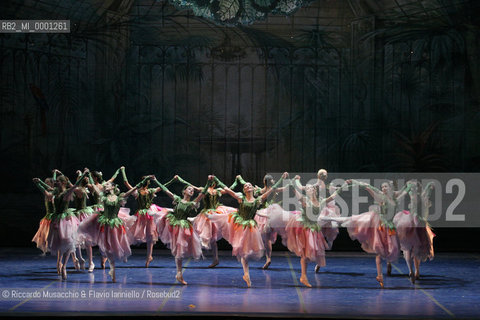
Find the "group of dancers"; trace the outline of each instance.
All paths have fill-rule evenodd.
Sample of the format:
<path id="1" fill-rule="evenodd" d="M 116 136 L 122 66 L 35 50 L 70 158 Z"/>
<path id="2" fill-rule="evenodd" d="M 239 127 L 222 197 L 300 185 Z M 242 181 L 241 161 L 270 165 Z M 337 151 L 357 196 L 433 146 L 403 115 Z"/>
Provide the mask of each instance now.
<path id="1" fill-rule="evenodd" d="M 419 268 L 420 262 L 434 258 L 433 233 L 426 220 L 430 203 L 429 199 L 433 184 L 422 187 L 418 181 L 410 181 L 400 190 L 394 192 L 392 182 L 383 183 L 380 190 L 368 184 L 355 180 L 346 180 L 343 186 L 337 188 L 327 184 L 327 171 L 323 169 L 318 171 L 316 183 L 303 186 L 300 182 L 301 176 L 296 176 L 287 183 L 288 172 L 275 182 L 272 176 L 266 174 L 263 187 L 258 187 L 238 176 L 232 185 L 227 186 L 214 175 L 209 175 L 205 187 L 197 187 L 176 175 L 164 185 L 153 175 L 144 176 L 137 185 L 132 186 L 127 179 L 125 168 L 121 166 L 109 180 L 104 181 L 100 172 L 86 170 L 77 172 L 77 178 L 74 184 L 57 169 L 53 170 L 53 177 L 42 180 L 34 178 L 34 182 L 44 195 L 46 212 L 32 241 L 45 253 L 57 254 L 57 271 L 65 281 L 67 277 L 66 265 L 71 255 L 76 270 L 87 268 L 81 249 L 87 250 L 88 271 L 92 273 L 95 267 L 92 255 L 92 247 L 97 245 L 102 256 L 101 267 L 108 260 L 110 267 L 109 275 L 115 283 L 115 261 L 126 261 L 131 254 L 130 245 L 146 243 L 147 251 L 145 266 L 148 268 L 153 259 L 153 246 L 159 239 L 170 249 L 176 263 L 176 280 L 180 283 L 186 285 L 182 272 L 182 259 L 189 257 L 198 259 L 203 257 L 202 249 L 213 250 L 212 268 L 219 264 L 217 241 L 222 238 L 228 241 L 232 247 L 232 254 L 241 262 L 244 272 L 243 279 L 250 288 L 249 260 L 267 257 L 263 269 L 268 269 L 271 263 L 272 245 L 279 234 L 288 250 L 300 257 L 301 271 L 300 282 L 306 286 L 311 287 L 307 277 L 307 262 L 316 262 L 315 272 L 326 265 L 325 251 L 330 249 L 339 232 L 338 225 L 346 227 L 351 238 L 360 242 L 363 250 L 376 255 L 377 279 L 383 289 L 382 259 L 387 260 L 387 273 L 391 272 L 391 262 L 397 260 L 402 249 L 412 283 L 420 277 Z M 367 212 L 349 217 L 342 217 L 339 208 L 335 203 L 335 197 L 351 186 L 358 186 L 365 189 L 376 202 Z M 281 193 L 293 189 L 302 208 L 298 211 L 285 211 L 281 205 Z M 163 208 L 153 203 L 155 195 L 161 191 L 172 199 L 173 208 Z M 219 198 L 226 194 L 238 201 L 238 208 L 221 205 Z M 136 198 L 137 210 L 133 216 L 124 205 L 131 194 Z M 410 196 L 409 210 L 396 211 L 401 197 Z M 185 184 L 181 195 L 174 194 L 167 187 L 174 182 Z M 127 191 L 122 193 L 114 181 L 120 173 Z M 233 191 L 239 185 L 243 185 L 243 194 Z M 388 212 L 397 212 L 393 219 L 388 219 Z M 411 267 L 414 260 L 415 274 Z M 203 209 L 198 210 L 203 200 Z M 75 205 L 70 208 L 71 200 Z M 87 199 L 92 203 L 87 206 Z"/>

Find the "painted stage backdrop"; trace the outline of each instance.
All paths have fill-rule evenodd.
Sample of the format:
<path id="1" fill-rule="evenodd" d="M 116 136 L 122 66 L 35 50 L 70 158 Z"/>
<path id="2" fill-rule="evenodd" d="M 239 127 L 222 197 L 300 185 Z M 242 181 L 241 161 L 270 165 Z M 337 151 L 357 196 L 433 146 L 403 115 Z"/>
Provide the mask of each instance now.
<path id="1" fill-rule="evenodd" d="M 332 172 L 478 172 L 480 168 L 480 27 L 478 1 L 442 0 L 413 1 L 325 0 L 313 1 L 289 17 L 270 14 L 262 21 L 226 26 L 177 8 L 165 1 L 143 0 L 95 0 L 33 1 L 15 0 L 1 5 L 2 19 L 70 19 L 72 31 L 67 34 L 0 34 L 0 174 L 2 230 L 1 245 L 28 245 L 43 215 L 42 198 L 32 183 L 32 177 L 46 178 L 55 167 L 73 177 L 75 170 L 87 167 L 109 176 L 121 165 L 125 165 L 130 180 L 136 182 L 145 174 L 155 174 L 162 182 L 177 174 L 198 185 L 203 185 L 208 174 L 214 174 L 228 184 L 239 174 L 259 185 L 265 172 L 313 172 L 322 167 Z"/>

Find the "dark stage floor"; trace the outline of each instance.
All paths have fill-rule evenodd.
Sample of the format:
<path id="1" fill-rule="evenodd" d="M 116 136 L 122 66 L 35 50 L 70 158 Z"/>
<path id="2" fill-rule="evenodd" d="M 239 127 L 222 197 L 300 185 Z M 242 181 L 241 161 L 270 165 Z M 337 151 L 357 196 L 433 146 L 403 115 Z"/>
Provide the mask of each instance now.
<path id="1" fill-rule="evenodd" d="M 0 300 L 0 313 L 5 314 L 25 315 L 33 313 L 42 314 L 66 314 L 179 315 L 232 315 L 249 316 L 253 315 L 290 317 L 297 316 L 371 318 L 480 318 L 480 254 L 437 254 L 435 260 L 422 264 L 422 278 L 413 286 L 407 277 L 407 268 L 402 258 L 394 264 L 392 276 L 385 279 L 385 289 L 381 289 L 375 279 L 375 262 L 373 256 L 360 253 L 327 252 L 327 266 L 317 274 L 313 273 L 314 264 L 310 262 L 308 276 L 313 288 L 307 288 L 299 284 L 300 266 L 298 258 L 286 252 L 275 252 L 270 270 L 262 270 L 263 261 L 251 262 L 252 288 L 247 289 L 243 280 L 241 264 L 227 252 L 222 252 L 220 265 L 213 269 L 208 269 L 210 257 L 202 261 L 184 260 L 184 278 L 189 284 L 185 287 L 174 282 L 175 264 L 168 251 L 156 252 L 149 269 L 144 268 L 145 250 L 137 249 L 127 263 L 117 263 L 117 283 L 112 283 L 106 270 L 96 269 L 93 273 L 77 272 L 70 266 L 67 281 L 63 281 L 56 273 L 55 265 L 56 259 L 51 256 L 40 256 L 35 249 L 0 249 L 0 285 L 2 293 Z M 63 294 L 62 298 L 37 297 L 41 294 L 54 295 Z M 23 292 L 37 292 L 35 298 Z M 94 263 L 100 265 L 98 252 Z M 12 300 L 12 294 L 21 295 Z M 74 298 L 82 293 L 87 296 Z"/>

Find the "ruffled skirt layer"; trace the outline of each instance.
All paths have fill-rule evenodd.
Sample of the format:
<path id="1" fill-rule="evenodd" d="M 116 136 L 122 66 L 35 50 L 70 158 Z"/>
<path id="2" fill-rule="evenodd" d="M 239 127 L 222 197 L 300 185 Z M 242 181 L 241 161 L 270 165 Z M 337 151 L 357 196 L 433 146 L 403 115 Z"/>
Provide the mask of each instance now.
<path id="1" fill-rule="evenodd" d="M 47 238 L 47 247 L 50 252 L 55 253 L 59 251 L 63 254 L 63 253 L 70 252 L 74 251 L 78 243 L 77 232 L 79 221 L 77 217 L 73 215 L 60 219 L 53 219 L 50 224 L 49 232 Z"/>
<path id="2" fill-rule="evenodd" d="M 230 213 L 228 214 L 212 214 L 209 216 L 210 220 L 214 223 L 222 237 L 232 245 L 232 255 L 237 257 L 239 260 L 243 258 L 248 260 L 252 259 L 259 260 L 264 254 L 264 245 L 261 234 L 256 224 L 255 220 L 244 220 L 235 213 Z"/>
<path id="3" fill-rule="evenodd" d="M 399 242 L 395 230 L 390 229 L 383 224 L 378 213 L 374 211 L 369 211 L 361 214 L 353 216 L 344 223 L 352 240 L 358 240 L 361 244 L 364 251 L 368 253 L 373 253 L 379 255 L 384 259 L 390 262 L 398 259 L 399 253 Z"/>
<path id="4" fill-rule="evenodd" d="M 79 239 L 92 246 L 98 245 L 102 256 L 114 261 L 116 260 L 127 261 L 127 259 L 131 254 L 129 236 L 125 227 L 123 224 L 117 225 L 102 224 L 99 220 L 102 216 L 96 213 L 83 220 L 78 229 L 78 233 Z M 122 222 L 125 221 L 125 214 L 128 215 L 128 208 L 121 208 L 126 210 L 127 213 L 123 212 L 124 219 L 121 218 Z M 127 223 L 131 221 L 133 217 L 127 216 L 130 217 L 126 219 Z"/>
<path id="5" fill-rule="evenodd" d="M 333 242 L 336 238 L 339 233 L 338 227 L 333 227 L 331 221 L 321 223 L 321 228 L 323 235 L 324 235 L 328 245 L 327 250 L 329 250 L 332 248 Z M 330 201 L 324 209 L 321 210 L 319 217 L 340 217 L 340 209 L 335 205 L 335 201 Z"/>
<path id="6" fill-rule="evenodd" d="M 191 224 L 188 220 L 177 220 L 174 215 L 168 212 L 162 213 L 157 222 L 157 228 L 160 240 L 170 249 L 173 256 L 178 259 L 181 259 L 189 257 L 196 259 L 203 257 L 202 252 L 202 246 L 200 238 Z"/>
<path id="7" fill-rule="evenodd" d="M 164 214 L 168 213 L 168 209 L 160 207 L 154 204 L 153 203 L 146 213 L 142 213 L 139 211 L 134 215 L 138 218 L 129 229 L 130 236 L 133 240 L 132 244 L 138 244 L 151 242 L 155 243 L 158 241 L 159 235 L 157 231 L 156 221 Z"/>
<path id="8" fill-rule="evenodd" d="M 432 260 L 434 257 L 433 238 L 436 236 L 426 222 L 421 221 L 413 214 L 405 210 L 397 213 L 394 218 L 394 222 L 399 240 L 401 249 L 405 251 L 409 250 L 413 256 L 421 261 L 425 261 L 428 259 Z"/>
<path id="9" fill-rule="evenodd" d="M 50 228 L 51 220 L 51 219 L 45 217 L 40 220 L 39 227 L 37 231 L 32 240 L 32 242 L 35 242 L 38 249 L 39 249 L 44 253 L 45 253 L 49 251 L 48 246 L 48 241 L 47 241 Z"/>
<path id="10" fill-rule="evenodd" d="M 207 210 L 201 213 L 194 218 L 193 226 L 199 237 L 200 237 L 203 248 L 207 249 L 211 249 L 211 244 L 221 239 L 221 234 L 218 230 L 216 226 L 209 218 L 210 215 L 215 213 L 218 214 L 227 214 L 231 213 L 236 212 L 235 208 L 224 206 L 220 206 L 215 209 Z"/>

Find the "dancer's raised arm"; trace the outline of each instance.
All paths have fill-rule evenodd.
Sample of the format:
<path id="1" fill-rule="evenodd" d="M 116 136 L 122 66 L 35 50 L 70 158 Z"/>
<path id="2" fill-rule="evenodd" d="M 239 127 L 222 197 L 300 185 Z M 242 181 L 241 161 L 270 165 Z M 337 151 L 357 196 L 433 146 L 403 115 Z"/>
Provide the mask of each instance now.
<path id="1" fill-rule="evenodd" d="M 153 183 L 154 181 L 164 193 L 165 192 L 172 200 L 175 200 L 175 194 L 172 193 L 166 186 L 162 184 L 154 177 L 153 179 Z"/>
<path id="2" fill-rule="evenodd" d="M 54 189 L 40 179 L 38 178 L 33 178 L 33 181 L 38 189 L 44 194 L 46 193 L 44 192 L 50 192 L 54 190 Z"/>
<path id="3" fill-rule="evenodd" d="M 116 170 L 116 171 L 112 177 L 108 180 L 106 181 L 109 183 L 113 183 L 113 182 L 116 178 L 120 172 L 121 168 L 124 168 L 123 165 L 122 167 Z"/>
<path id="4" fill-rule="evenodd" d="M 234 198 L 240 203 L 242 202 L 242 195 L 234 192 L 231 188 L 227 187 L 224 188 L 225 193 L 226 193 Z"/>
<path id="5" fill-rule="evenodd" d="M 128 189 L 132 189 L 133 188 L 131 184 L 129 182 L 126 175 L 125 168 L 123 165 L 120 169 L 124 182 L 125 185 Z"/>
<path id="6" fill-rule="evenodd" d="M 174 179 L 179 181 L 179 182 L 184 184 L 188 186 L 192 186 L 196 191 L 201 192 L 202 190 L 202 188 L 200 187 L 198 187 L 187 181 L 183 179 L 178 175 L 176 175 L 175 174 Z"/>
<path id="7" fill-rule="evenodd" d="M 363 188 L 371 195 L 374 200 L 378 201 L 382 201 L 381 196 L 382 198 L 382 191 L 375 187 L 367 183 L 353 179 L 349 180 L 346 181 L 351 181 L 352 185 L 357 185 Z"/>
<path id="8" fill-rule="evenodd" d="M 282 180 L 288 177 L 288 173 L 286 172 L 284 172 L 281 178 L 266 192 L 262 194 L 260 198 L 262 202 L 266 200 L 270 194 L 276 190 L 277 190 L 278 186 L 284 181 Z"/>

